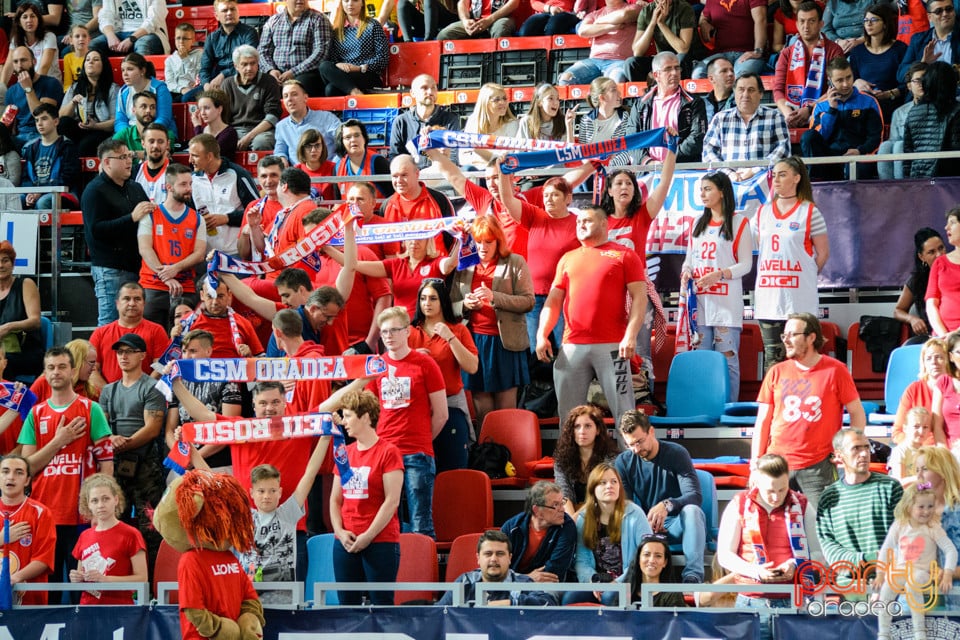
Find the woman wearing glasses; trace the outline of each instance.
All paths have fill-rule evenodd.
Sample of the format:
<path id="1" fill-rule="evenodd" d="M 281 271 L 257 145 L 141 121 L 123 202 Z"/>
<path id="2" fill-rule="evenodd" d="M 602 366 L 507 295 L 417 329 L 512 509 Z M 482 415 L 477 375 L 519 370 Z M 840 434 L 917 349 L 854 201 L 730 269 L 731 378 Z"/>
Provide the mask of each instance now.
<path id="1" fill-rule="evenodd" d="M 335 164 L 328 159 L 328 151 L 323 137 L 317 129 L 308 129 L 301 135 L 297 148 L 297 158 L 300 162 L 294 167 L 302 170 L 312 178 L 333 176 L 335 172 Z M 340 198 L 336 183 L 329 182 L 313 184 L 311 191 L 318 192 L 313 196 L 326 200 L 332 200 Z"/>
<path id="2" fill-rule="evenodd" d="M 436 469 L 437 473 L 448 470 L 466 468 L 470 426 L 469 409 L 464 391 L 462 373 L 475 374 L 478 367 L 477 348 L 469 331 L 454 313 L 449 294 L 443 280 L 438 278 L 424 279 L 418 293 L 418 303 L 408 341 L 409 347 L 432 356 L 439 366 L 445 382 L 448 411 L 448 419 L 442 430 L 433 441 Z"/>
<path id="3" fill-rule="evenodd" d="M 753 220 L 753 230 L 759 253 L 755 295 L 755 314 L 758 319 L 764 347 L 764 374 L 775 364 L 785 359 L 785 349 L 782 338 L 787 318 L 792 313 L 808 312 L 816 315 L 818 304 L 817 276 L 829 257 L 829 241 L 824 218 L 813 202 L 812 187 L 806 167 L 799 157 L 791 156 L 778 162 L 773 169 L 773 197 L 770 203 L 762 205 Z"/>
<path id="4" fill-rule="evenodd" d="M 869 6 L 863 18 L 863 32 L 864 42 L 853 48 L 848 55 L 855 79 L 855 85 L 860 92 L 870 95 L 877 99 L 882 111 L 884 121 L 889 122 L 894 109 L 902 104 L 907 87 L 896 79 L 900 64 L 906 55 L 907 45 L 898 39 L 898 11 L 896 5 L 883 2 Z"/>
<path id="5" fill-rule="evenodd" d="M 630 566 L 625 579 L 630 585 L 631 601 L 639 604 L 642 600 L 642 584 L 657 584 L 673 582 L 672 577 L 671 555 L 666 536 L 661 534 L 650 534 L 643 537 L 635 555 L 636 561 Z M 687 606 L 682 592 L 668 591 L 653 593 L 653 607 L 670 607 L 679 608 Z"/>
<path id="6" fill-rule="evenodd" d="M 578 583 L 596 583 L 625 582 L 628 569 L 635 563 L 635 555 L 643 537 L 652 534 L 645 512 L 632 501 L 626 499 L 620 477 L 613 465 L 603 461 L 592 469 L 587 482 L 586 501 L 576 520 L 578 537 L 575 565 Z M 601 602 L 607 605 L 616 604 L 616 595 L 612 592 L 598 592 L 569 592 L 564 596 L 563 605 L 581 602 Z"/>
<path id="7" fill-rule="evenodd" d="M 736 495 L 724 510 L 720 523 L 717 555 L 720 565 L 735 575 L 734 582 L 745 586 L 744 592 L 738 594 L 736 604 L 737 608 L 788 608 L 791 604 L 791 593 L 750 592 L 749 586 L 760 584 L 793 584 L 797 566 L 804 560 L 824 561 L 816 531 L 816 510 L 808 506 L 806 496 L 789 488 L 790 472 L 786 460 L 775 453 L 758 457 L 753 487 Z M 769 638 L 769 614 L 761 614 L 761 638 Z"/>
<path id="8" fill-rule="evenodd" d="M 479 369 L 466 380 L 474 400 L 477 420 L 481 425 L 485 414 L 494 409 L 517 408 L 517 388 L 530 383 L 527 361 L 530 344 L 526 324 L 526 313 L 534 307 L 533 285 L 528 265 L 520 255 L 510 252 L 504 233 L 496 216 L 486 215 L 475 218 L 471 231 L 477 246 L 479 264 L 455 272 L 451 286 L 451 296 L 454 303 L 462 303 L 469 328 L 478 349 Z"/>

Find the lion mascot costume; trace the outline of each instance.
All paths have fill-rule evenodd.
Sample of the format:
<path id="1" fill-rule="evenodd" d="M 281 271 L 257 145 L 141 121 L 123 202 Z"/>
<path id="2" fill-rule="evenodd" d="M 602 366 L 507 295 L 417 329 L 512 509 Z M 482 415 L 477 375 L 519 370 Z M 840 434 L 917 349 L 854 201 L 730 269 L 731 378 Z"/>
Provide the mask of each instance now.
<path id="1" fill-rule="evenodd" d="M 235 477 L 194 469 L 172 483 L 157 507 L 154 517 L 154 525 L 167 543 L 182 553 L 178 568 L 181 637 L 185 640 L 262 640 L 264 622 L 262 606 L 249 578 L 230 549 L 247 552 L 254 545 L 253 524 L 248 495 Z"/>

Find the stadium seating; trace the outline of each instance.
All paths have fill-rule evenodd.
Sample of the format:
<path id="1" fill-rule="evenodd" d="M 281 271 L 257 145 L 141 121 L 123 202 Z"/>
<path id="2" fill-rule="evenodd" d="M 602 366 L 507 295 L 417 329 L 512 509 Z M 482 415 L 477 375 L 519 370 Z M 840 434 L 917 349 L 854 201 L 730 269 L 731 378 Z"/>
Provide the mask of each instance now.
<path id="1" fill-rule="evenodd" d="M 650 423 L 656 427 L 667 428 L 683 426 L 696 427 L 713 427 L 719 425 L 724 406 L 729 396 L 729 379 L 725 357 L 717 351 L 696 350 L 679 353 L 674 357 L 667 382 L 666 399 L 667 417 L 650 416 Z"/>
<path id="2" fill-rule="evenodd" d="M 325 533 L 309 538 L 307 542 L 308 565 L 305 583 L 305 600 L 309 602 L 314 601 L 314 584 L 320 582 L 336 582 L 331 559 L 336 536 L 332 533 Z M 325 605 L 334 605 L 339 604 L 337 591 L 330 591 L 325 593 Z"/>
<path id="3" fill-rule="evenodd" d="M 920 371 L 920 365 L 919 360 L 923 345 L 918 345 L 899 346 L 891 353 L 884 381 L 884 395 L 885 413 L 872 413 L 867 417 L 870 424 L 893 424 L 900 398 L 907 387 L 918 378 Z"/>
<path id="4" fill-rule="evenodd" d="M 511 453 L 511 460 L 516 472 L 516 477 L 495 479 L 491 481 L 494 488 L 516 487 L 523 488 L 529 483 L 530 471 L 527 464 L 539 460 L 542 456 L 541 440 L 538 418 L 533 412 L 521 409 L 503 409 L 492 411 L 486 414 L 478 438 L 481 443 L 490 440 L 508 447 Z"/>
<path id="5" fill-rule="evenodd" d="M 152 586 L 154 595 L 158 594 L 157 584 L 163 582 L 177 582 L 177 572 L 179 560 L 182 554 L 172 547 L 165 541 L 161 541 L 154 565 Z M 168 604 L 178 604 L 178 591 L 171 591 L 169 595 Z"/>
<path id="6" fill-rule="evenodd" d="M 434 481 L 433 516 L 438 551 L 447 551 L 458 536 L 484 530 L 493 526 L 493 498 L 490 478 L 483 472 L 472 470 L 453 470 L 438 473 Z"/>
<path id="7" fill-rule="evenodd" d="M 482 532 L 459 535 L 452 543 L 447 559 L 444 577 L 445 582 L 452 582 L 460 575 L 478 568 L 477 557 L 477 545 Z"/>
<path id="8" fill-rule="evenodd" d="M 416 533 L 400 533 L 400 560 L 396 582 L 439 582 L 439 567 L 435 541 L 428 536 Z M 394 601 L 397 606 L 414 601 L 431 602 L 435 599 L 432 591 L 395 591 Z"/>

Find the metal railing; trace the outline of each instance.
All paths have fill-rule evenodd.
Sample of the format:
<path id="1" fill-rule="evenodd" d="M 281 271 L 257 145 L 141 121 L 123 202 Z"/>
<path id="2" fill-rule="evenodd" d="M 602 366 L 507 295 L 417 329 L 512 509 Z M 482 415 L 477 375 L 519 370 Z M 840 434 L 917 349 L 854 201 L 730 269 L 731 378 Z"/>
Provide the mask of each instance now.
<path id="1" fill-rule="evenodd" d="M 135 593 L 135 601 L 129 606 L 141 606 L 149 603 L 149 584 L 136 582 L 103 582 L 93 583 L 87 582 L 85 583 L 20 583 L 13 586 L 13 592 L 71 592 L 106 591 L 113 592 L 118 591 Z M 59 606 L 75 606 L 69 605 L 48 604 L 50 605 L 35 605 L 44 607 Z"/>

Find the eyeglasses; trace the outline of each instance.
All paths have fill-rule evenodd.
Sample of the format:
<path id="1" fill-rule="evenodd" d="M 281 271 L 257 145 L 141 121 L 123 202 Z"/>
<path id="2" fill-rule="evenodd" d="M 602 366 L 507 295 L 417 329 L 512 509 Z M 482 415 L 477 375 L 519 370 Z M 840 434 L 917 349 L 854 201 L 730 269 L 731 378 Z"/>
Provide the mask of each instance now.
<path id="1" fill-rule="evenodd" d="M 863 23 L 866 24 L 871 24 L 871 25 L 875 23 L 882 22 L 883 21 L 879 18 L 873 17 L 868 17 L 863 19 Z"/>
<path id="2" fill-rule="evenodd" d="M 786 332 L 781 334 L 781 340 L 784 341 L 791 340 L 796 337 L 808 335 L 807 332 L 796 332 L 786 333 Z"/>
<path id="3" fill-rule="evenodd" d="M 126 161 L 134 159 L 132 154 L 123 154 L 125 155 L 115 156 L 107 156 L 104 158 L 109 159 L 113 159 L 122 161 Z"/>
<path id="4" fill-rule="evenodd" d="M 653 533 L 648 534 L 644 534 L 641 538 L 641 544 L 651 541 L 664 542 L 667 540 L 667 536 L 663 534 Z"/>
<path id="5" fill-rule="evenodd" d="M 915 78 L 908 81 L 908 85 L 909 84 L 919 85 L 918 86 L 922 85 L 922 77 L 920 78 Z"/>
<path id="6" fill-rule="evenodd" d="M 310 150 L 315 150 L 319 149 L 323 146 L 321 142 L 315 142 L 317 143 L 313 143 L 305 145 L 305 149 Z"/>
<path id="7" fill-rule="evenodd" d="M 421 281 L 423 285 L 441 285 L 445 283 L 444 279 L 438 278 L 425 278 Z"/>
<path id="8" fill-rule="evenodd" d="M 928 11 L 928 13 L 938 16 L 938 17 L 947 14 L 954 13 L 955 9 L 953 6 L 948 5 L 948 6 L 943 7 L 933 10 Z"/>
<path id="9" fill-rule="evenodd" d="M 395 328 L 381 329 L 381 335 L 383 335 L 391 337 L 400 333 L 409 327 L 405 326 L 403 327 Z"/>
<path id="10" fill-rule="evenodd" d="M 119 356 L 128 356 L 145 352 L 139 350 L 125 349 L 118 349 L 115 353 Z"/>
<path id="11" fill-rule="evenodd" d="M 564 497 L 552 505 L 542 504 L 535 505 L 542 508 L 546 508 L 558 511 L 563 511 L 564 506 L 567 502 L 567 498 Z"/>

